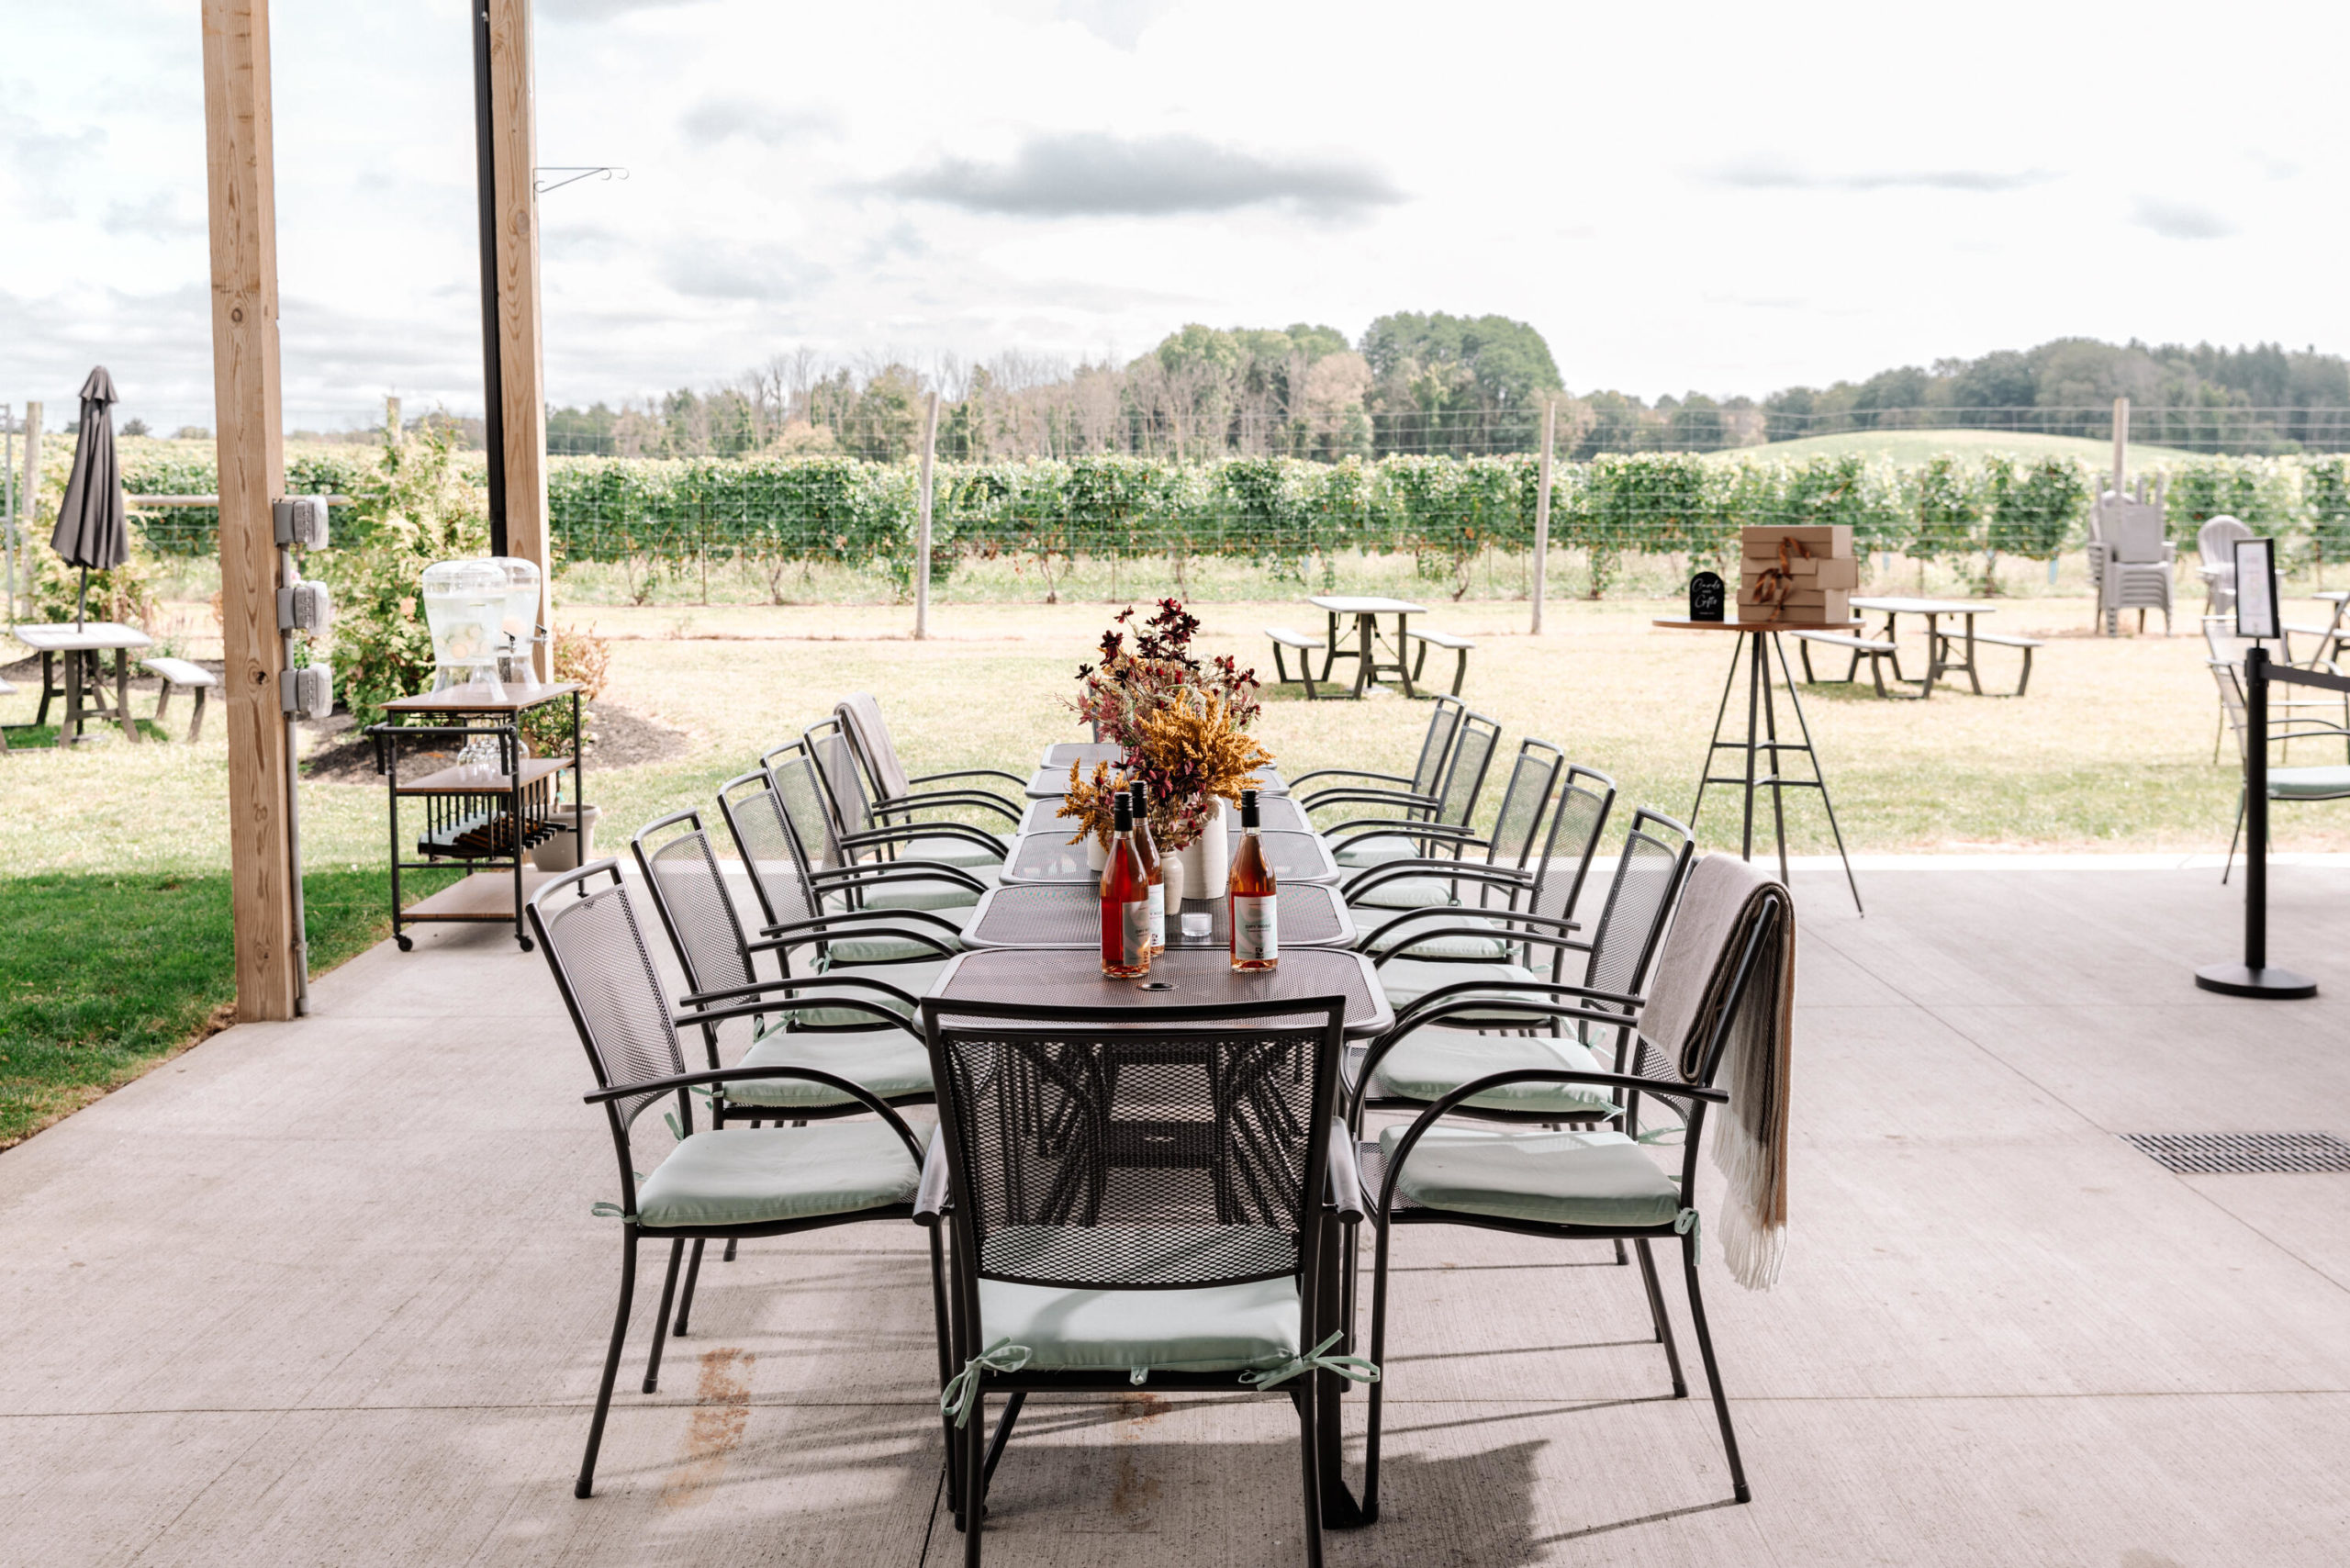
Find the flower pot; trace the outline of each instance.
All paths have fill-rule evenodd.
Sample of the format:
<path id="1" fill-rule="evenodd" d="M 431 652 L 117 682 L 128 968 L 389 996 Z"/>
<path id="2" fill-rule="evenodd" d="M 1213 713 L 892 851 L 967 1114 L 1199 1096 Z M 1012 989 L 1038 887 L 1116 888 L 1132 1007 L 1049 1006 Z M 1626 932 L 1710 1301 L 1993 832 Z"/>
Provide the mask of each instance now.
<path id="1" fill-rule="evenodd" d="M 594 805 L 558 807 L 550 816 L 557 827 L 553 837 L 531 849 L 530 859 L 538 869 L 550 872 L 567 872 L 593 859 L 592 834 L 601 809 Z"/>
<path id="2" fill-rule="evenodd" d="M 1177 852 L 1162 855 L 1160 862 L 1165 907 L 1171 922 L 1187 891 L 1182 853 Z"/>
<path id="3" fill-rule="evenodd" d="M 1227 890 L 1229 869 L 1229 803 L 1218 797 L 1197 840 L 1180 852 L 1186 897 L 1196 900 L 1223 898 Z"/>
<path id="4" fill-rule="evenodd" d="M 1108 851 L 1100 835 L 1089 833 L 1085 839 L 1085 849 L 1089 869 L 1097 875 L 1106 868 Z"/>

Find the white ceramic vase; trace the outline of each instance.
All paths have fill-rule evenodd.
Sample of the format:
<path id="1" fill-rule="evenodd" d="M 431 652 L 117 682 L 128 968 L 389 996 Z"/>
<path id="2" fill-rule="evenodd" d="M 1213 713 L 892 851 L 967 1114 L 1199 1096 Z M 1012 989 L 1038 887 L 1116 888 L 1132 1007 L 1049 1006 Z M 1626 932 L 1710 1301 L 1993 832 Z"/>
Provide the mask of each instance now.
<path id="1" fill-rule="evenodd" d="M 1099 834 L 1089 833 L 1085 839 L 1085 849 L 1089 869 L 1097 875 L 1106 868 L 1108 855 L 1107 848 Z"/>
<path id="2" fill-rule="evenodd" d="M 1186 897 L 1196 900 L 1223 898 L 1227 890 L 1229 869 L 1229 803 L 1219 797 L 1213 801 L 1213 809 L 1197 841 L 1178 853 L 1182 864 Z"/>
<path id="3" fill-rule="evenodd" d="M 1162 855 L 1160 862 L 1164 902 L 1169 921 L 1173 921 L 1181 902 L 1188 895 L 1182 852 Z"/>

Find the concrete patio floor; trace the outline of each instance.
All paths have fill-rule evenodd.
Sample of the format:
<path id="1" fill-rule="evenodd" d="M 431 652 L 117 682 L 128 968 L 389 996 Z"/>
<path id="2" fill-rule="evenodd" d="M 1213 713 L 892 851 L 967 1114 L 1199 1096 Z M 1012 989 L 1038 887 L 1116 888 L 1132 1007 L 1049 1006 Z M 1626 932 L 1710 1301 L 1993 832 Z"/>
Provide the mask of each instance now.
<path id="1" fill-rule="evenodd" d="M 1401 1244 L 1382 1522 L 1326 1540 L 1333 1564 L 2337 1564 L 2350 1523 L 2350 1176 L 2174 1176 L 2116 1136 L 2130 1132 L 2350 1130 L 2350 871 L 2294 866 L 2274 879 L 2275 956 L 2322 980 L 2316 1002 L 2254 1004 L 2193 990 L 2192 966 L 2234 957 L 2239 906 L 2210 869 L 1908 869 L 1880 861 L 1863 874 L 1871 913 L 1857 920 L 1837 876 L 1803 869 L 1793 1244 L 1780 1290 L 1741 1293 L 1707 1256 L 1708 1298 L 1756 1499 L 1736 1506 L 1704 1398 L 1673 1402 L 1636 1278 L 1606 1254 L 1467 1231 L 1413 1231 Z M 637 1326 L 592 1501 L 570 1495 L 617 1279 L 609 1148 L 580 1053 L 541 959 L 491 932 L 441 928 L 407 956 L 383 946 L 321 980 L 308 1021 L 235 1027 L 0 1159 L 0 1560 L 48 1563 L 820 1563 L 847 1567 L 954 1561 L 962 1541 L 937 1508 L 938 1448 L 924 1249 L 912 1227 L 870 1226 L 746 1246 L 737 1263 L 707 1267 L 689 1338 L 672 1340 L 661 1394 L 636 1394 L 655 1289 L 640 1285 Z M 987 1546 L 998 1564 L 1297 1563 L 1293 1427 L 1285 1401 L 1162 1399 L 1142 1389 L 1118 1401 L 1032 1407 L 1000 1473 Z"/>

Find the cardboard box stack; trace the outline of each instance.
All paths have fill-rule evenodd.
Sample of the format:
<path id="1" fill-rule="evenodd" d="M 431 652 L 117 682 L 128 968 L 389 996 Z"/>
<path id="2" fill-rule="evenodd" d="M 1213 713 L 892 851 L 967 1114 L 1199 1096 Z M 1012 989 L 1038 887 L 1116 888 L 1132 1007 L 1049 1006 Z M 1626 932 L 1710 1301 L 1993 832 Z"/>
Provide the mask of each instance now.
<path id="1" fill-rule="evenodd" d="M 1738 600 L 1740 622 L 1774 621 L 1794 624 L 1843 626 L 1851 621 L 1850 596 L 1859 587 L 1859 567 L 1849 525 L 1755 526 L 1741 529 L 1742 558 Z"/>

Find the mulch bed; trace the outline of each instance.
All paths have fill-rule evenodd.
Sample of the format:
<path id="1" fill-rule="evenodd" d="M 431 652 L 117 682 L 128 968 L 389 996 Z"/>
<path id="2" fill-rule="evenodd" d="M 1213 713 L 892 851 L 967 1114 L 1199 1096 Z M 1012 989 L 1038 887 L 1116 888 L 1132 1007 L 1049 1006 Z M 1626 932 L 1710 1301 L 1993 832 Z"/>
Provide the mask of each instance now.
<path id="1" fill-rule="evenodd" d="M 589 771 L 630 767 L 682 756 L 690 746 L 688 734 L 606 702 L 597 703 L 591 722 L 595 737 L 587 751 L 585 763 Z M 367 736 L 356 731 L 349 713 L 338 713 L 330 721 L 304 726 L 314 740 L 303 765 L 303 777 L 309 781 L 381 786 L 382 777 L 376 772 L 374 745 Z M 403 752 L 403 775 L 414 767 L 428 765 L 429 754 Z"/>

